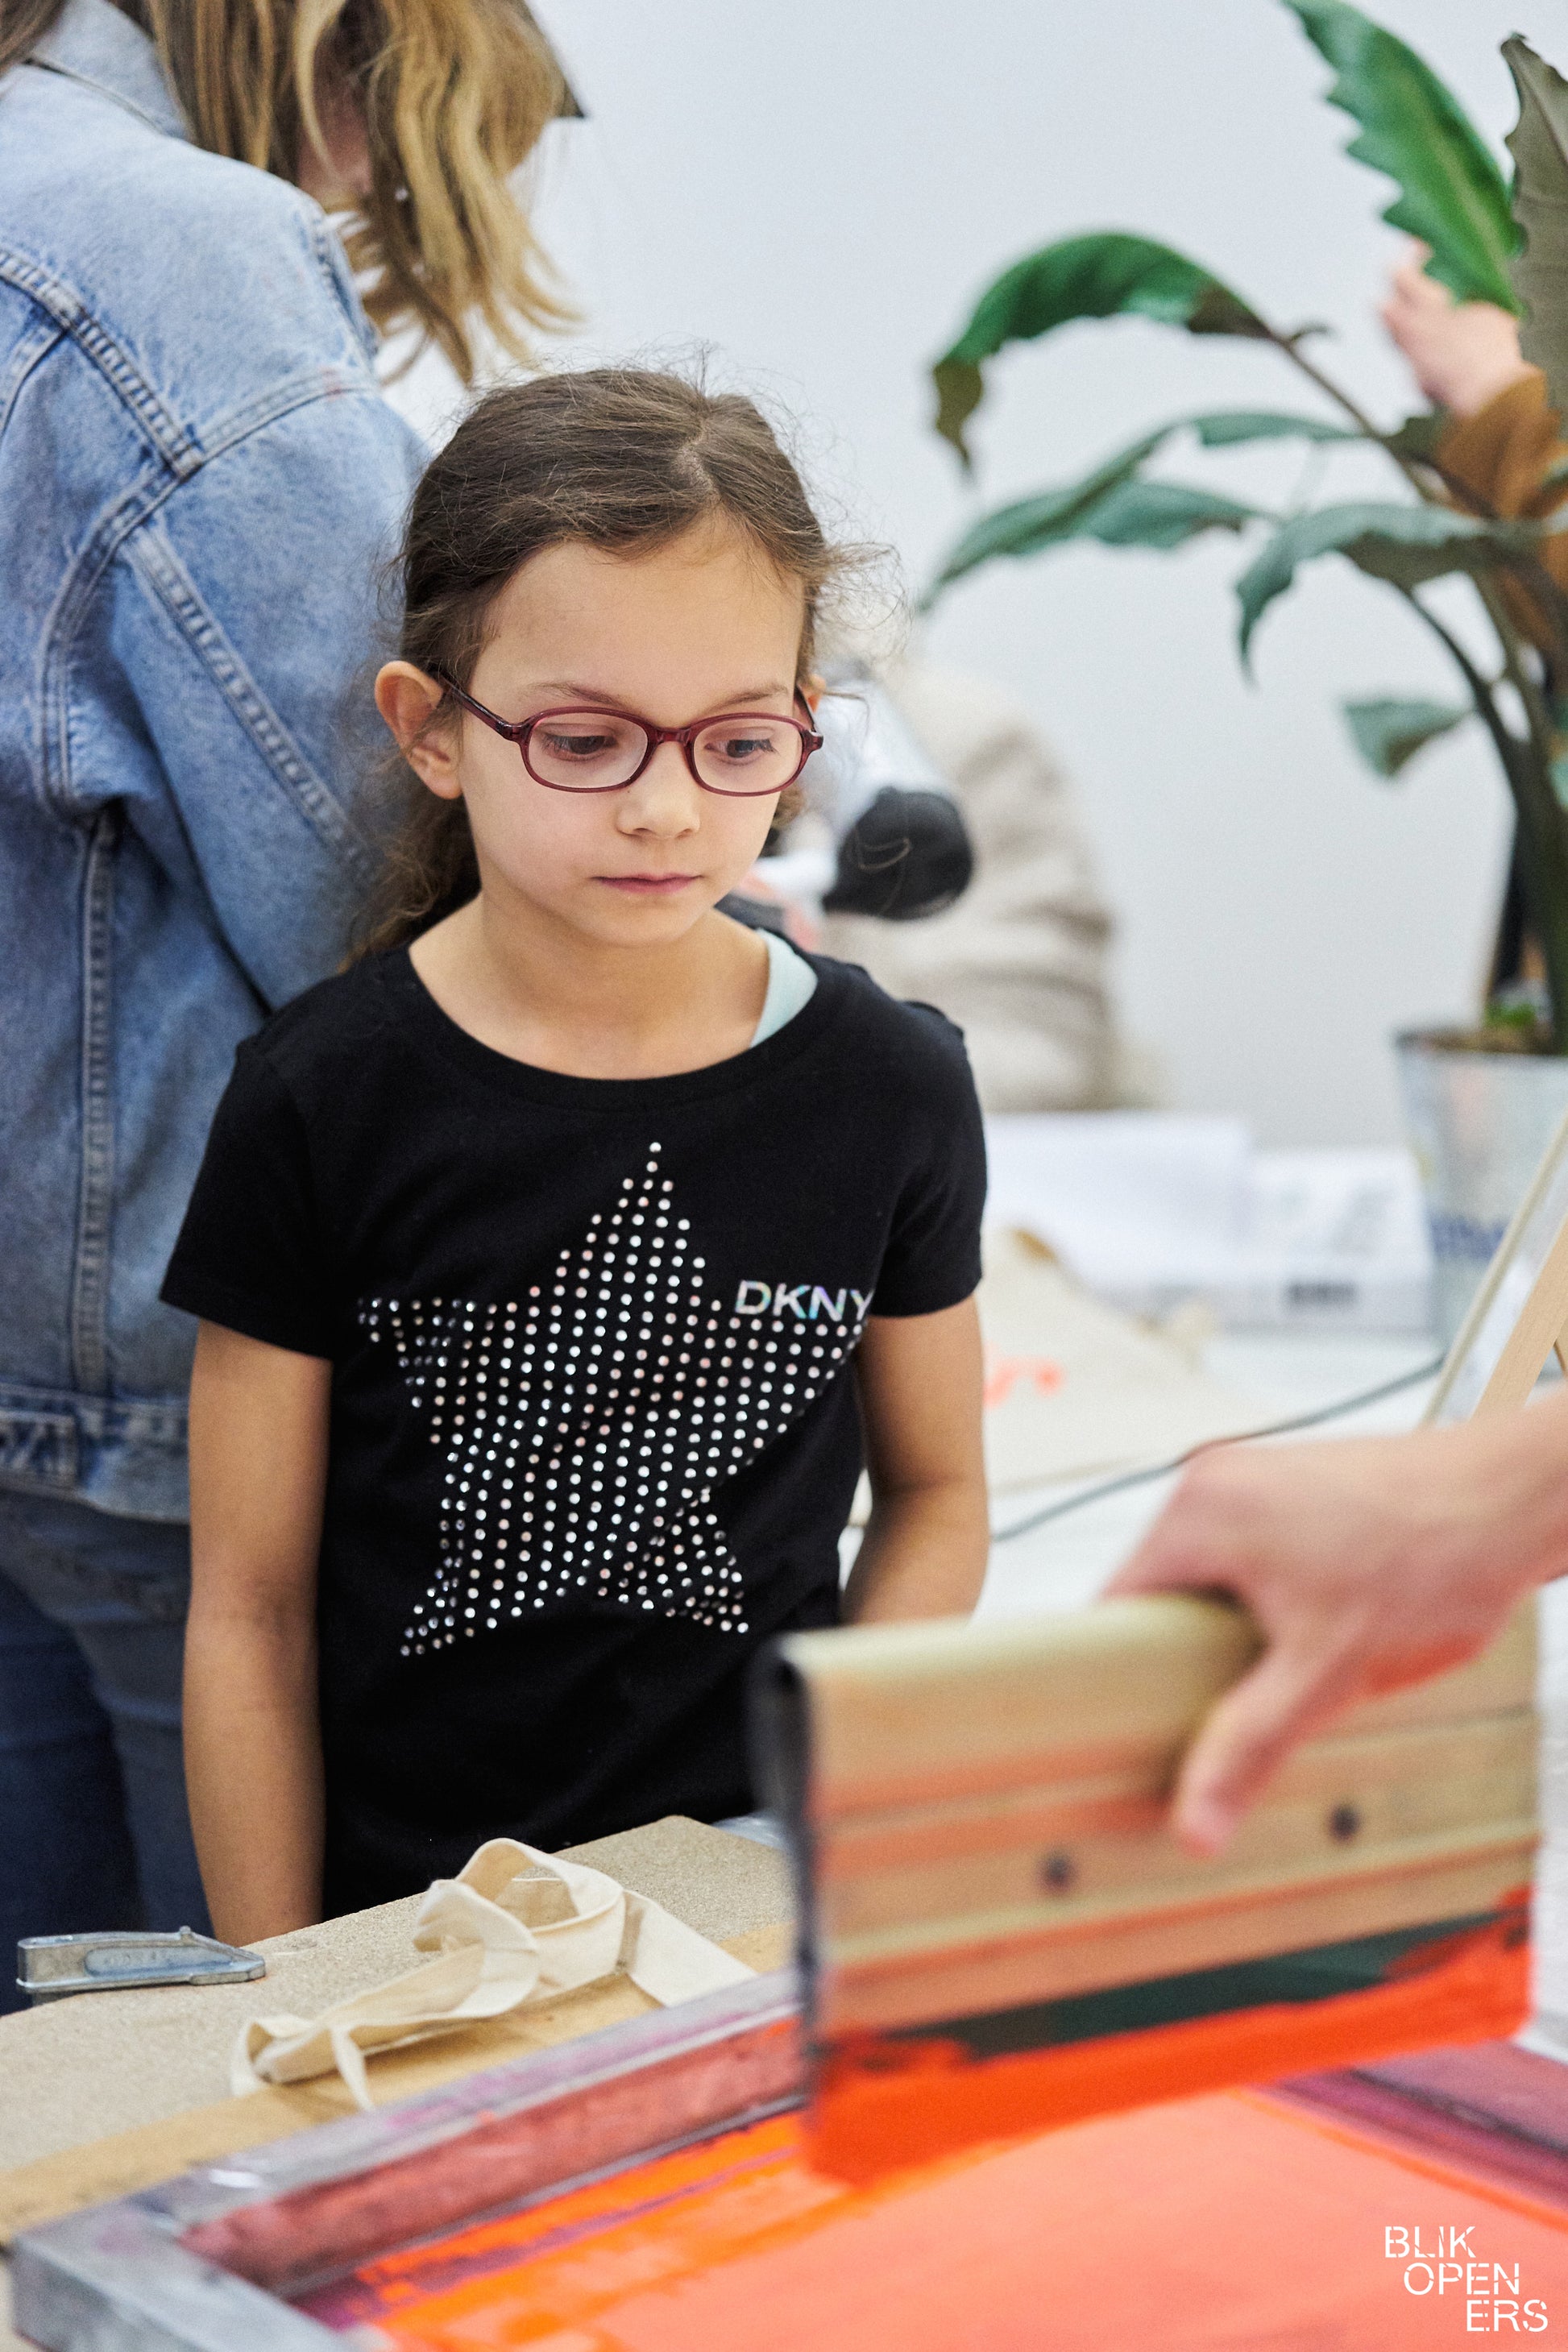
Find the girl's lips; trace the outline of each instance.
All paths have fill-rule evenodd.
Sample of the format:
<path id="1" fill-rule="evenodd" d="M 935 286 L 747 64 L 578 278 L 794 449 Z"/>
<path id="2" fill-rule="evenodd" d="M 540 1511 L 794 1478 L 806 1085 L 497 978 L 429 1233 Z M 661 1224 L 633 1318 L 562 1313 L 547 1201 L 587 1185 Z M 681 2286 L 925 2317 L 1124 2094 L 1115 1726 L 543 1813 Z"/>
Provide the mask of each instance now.
<path id="1" fill-rule="evenodd" d="M 693 884 L 699 877 L 687 874 L 604 876 L 595 877 L 608 887 L 634 895 L 669 895 Z"/>

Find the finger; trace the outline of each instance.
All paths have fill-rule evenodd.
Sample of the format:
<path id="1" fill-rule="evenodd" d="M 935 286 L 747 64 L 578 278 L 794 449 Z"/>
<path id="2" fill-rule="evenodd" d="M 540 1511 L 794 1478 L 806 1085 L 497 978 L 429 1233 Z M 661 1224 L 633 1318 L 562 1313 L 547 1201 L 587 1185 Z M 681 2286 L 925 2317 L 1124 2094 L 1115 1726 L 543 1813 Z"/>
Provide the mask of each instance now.
<path id="1" fill-rule="evenodd" d="M 1446 316 L 1456 308 L 1455 298 L 1449 289 L 1412 262 L 1394 273 L 1393 284 L 1395 296 L 1415 319 L 1429 321 L 1440 315 Z"/>
<path id="2" fill-rule="evenodd" d="M 1189 1470 L 1164 1504 L 1157 1518 L 1105 1587 L 1105 1597 L 1121 1597 L 1145 1592 L 1198 1588 L 1210 1591 L 1215 1586 L 1215 1534 L 1212 1512 L 1194 1498 L 1194 1474 Z"/>
<path id="3" fill-rule="evenodd" d="M 1103 1590 L 1102 1598 L 1111 1598 L 1202 1586 L 1212 1587 L 1215 1580 L 1212 1567 L 1205 1567 L 1200 1554 L 1176 1532 L 1167 1532 L 1162 1518 L 1119 1569 Z"/>
<path id="4" fill-rule="evenodd" d="M 1184 1759 L 1173 1804 L 1172 1826 L 1181 1841 L 1200 1853 L 1215 1854 L 1229 1840 L 1245 1811 L 1255 1801 L 1296 1738 L 1331 1705 L 1342 1672 L 1337 1658 L 1273 1648 L 1210 1710 Z"/>

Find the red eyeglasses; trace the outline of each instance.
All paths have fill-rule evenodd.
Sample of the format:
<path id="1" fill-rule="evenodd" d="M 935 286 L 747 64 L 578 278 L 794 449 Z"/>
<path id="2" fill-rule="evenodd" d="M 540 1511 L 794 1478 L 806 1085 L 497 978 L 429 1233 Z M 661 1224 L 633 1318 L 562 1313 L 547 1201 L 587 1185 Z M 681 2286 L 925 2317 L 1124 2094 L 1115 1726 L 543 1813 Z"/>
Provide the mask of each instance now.
<path id="1" fill-rule="evenodd" d="M 534 781 L 552 790 L 599 793 L 626 788 L 642 774 L 658 747 L 669 741 L 680 745 L 690 774 L 700 789 L 729 797 L 777 794 L 792 783 L 824 741 L 821 735 L 797 718 L 750 711 L 728 712 L 676 729 L 664 729 L 628 713 L 577 707 L 547 709 L 519 722 L 507 721 L 482 705 L 439 671 L 432 673 L 463 708 L 519 749 L 526 771 Z"/>

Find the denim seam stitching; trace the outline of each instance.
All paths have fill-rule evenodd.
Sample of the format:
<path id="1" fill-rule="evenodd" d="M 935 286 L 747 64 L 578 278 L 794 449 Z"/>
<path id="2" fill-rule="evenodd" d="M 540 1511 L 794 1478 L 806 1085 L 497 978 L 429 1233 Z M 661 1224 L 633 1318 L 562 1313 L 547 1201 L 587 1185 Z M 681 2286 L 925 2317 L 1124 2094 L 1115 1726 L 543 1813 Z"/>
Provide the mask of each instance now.
<path id="1" fill-rule="evenodd" d="M 84 1410 L 94 1415 L 112 1414 L 122 1418 L 147 1415 L 155 1420 L 168 1419 L 183 1423 L 188 1406 L 188 1392 L 129 1394 L 116 1397 L 21 1381 L 0 1375 L 0 1413 L 79 1414 Z"/>
<path id="2" fill-rule="evenodd" d="M 363 356 L 367 374 L 361 378 L 352 365 L 327 361 L 281 381 L 215 425 L 208 437 L 200 438 L 178 422 L 112 337 L 94 320 L 79 294 L 39 266 L 0 250 L 0 281 L 11 283 L 38 305 L 74 342 L 142 425 L 159 457 L 179 480 L 184 480 L 260 426 L 315 399 L 345 394 L 381 398 L 379 388 L 368 372 L 371 358 L 353 318 L 344 320 Z M 328 268 L 311 224 L 311 253 L 319 267 Z M 334 307 L 342 316 L 342 289 L 331 283 Z"/>
<path id="3" fill-rule="evenodd" d="M 71 1495 L 79 1486 L 80 1465 L 78 1422 L 72 1414 L 11 1413 L 0 1406 L 0 1491 L 43 1491 L 52 1495 Z"/>
<path id="4" fill-rule="evenodd" d="M 174 131 L 121 89 L 81 70 L 37 55 L 29 55 L 18 60 L 18 67 L 45 72 L 74 84 L 119 107 L 145 127 L 161 136 L 189 139 L 189 130 Z"/>
<path id="5" fill-rule="evenodd" d="M 319 362 L 299 374 L 283 379 L 240 408 L 228 413 L 204 444 L 202 463 L 186 480 L 284 415 L 328 398 L 383 398 L 377 385 L 332 362 Z"/>
<path id="6" fill-rule="evenodd" d="M 80 813 L 73 807 L 70 777 L 68 669 L 70 654 L 82 614 L 108 569 L 128 540 L 152 520 L 182 485 L 181 478 L 144 477 L 101 517 L 65 575 L 43 637 L 40 685 L 40 755 L 37 768 L 44 799 L 74 825 L 80 823 Z M 329 394 L 319 373 L 280 386 L 264 406 L 254 403 L 243 433 L 225 442 L 216 455 L 226 454 L 281 415 Z M 329 804 L 349 832 L 349 854 L 359 871 L 369 871 L 370 855 L 328 793 Z M 301 760 L 300 773 L 310 779 L 300 795 L 308 800 L 310 788 L 325 793 Z M 331 835 L 330 817 L 326 837 L 334 850 L 342 845 Z M 253 686 L 260 708 L 270 709 Z"/>
<path id="7" fill-rule="evenodd" d="M 72 806 L 70 745 L 69 659 L 80 617 L 121 545 L 168 496 L 176 485 L 166 478 L 143 478 L 101 517 L 62 580 L 53 611 L 44 631 L 40 668 L 40 755 L 38 769 L 43 798 L 74 825 L 80 825 L 82 814 Z"/>
<path id="8" fill-rule="evenodd" d="M 345 858 L 363 875 L 372 870 L 371 852 L 334 798 L 314 772 L 209 611 L 169 541 L 151 528 L 143 530 L 126 551 L 137 573 L 163 604 L 272 772 L 326 846 Z"/>
<path id="9" fill-rule="evenodd" d="M 323 215 L 310 219 L 307 226 L 314 257 L 330 287 L 335 305 L 344 316 L 367 365 L 373 367 L 380 346 L 380 336 L 353 294 L 351 278 L 348 291 L 344 287 L 342 269 L 335 256 L 343 257 L 343 248 Z"/>
<path id="10" fill-rule="evenodd" d="M 0 381 L 0 434 L 4 434 L 14 406 L 29 377 L 40 362 L 65 338 L 66 329 L 47 314 L 16 344 Z"/>
<path id="11" fill-rule="evenodd" d="M 181 478 L 198 468 L 204 458 L 202 446 L 181 425 L 132 364 L 127 354 L 90 314 L 81 298 L 68 286 L 38 265 L 0 252 L 0 279 L 15 285 L 55 318 L 103 375 L 121 400 L 137 419 L 165 464 Z"/>
<path id="12" fill-rule="evenodd" d="M 72 1377 L 84 1390 L 108 1389 L 107 1289 L 114 1159 L 113 1115 L 110 1096 L 110 938 L 114 900 L 115 860 L 121 828 L 118 808 L 103 809 L 88 838 L 82 886 L 82 974 L 83 1005 L 80 1066 L 81 1164 L 71 1307 Z"/>

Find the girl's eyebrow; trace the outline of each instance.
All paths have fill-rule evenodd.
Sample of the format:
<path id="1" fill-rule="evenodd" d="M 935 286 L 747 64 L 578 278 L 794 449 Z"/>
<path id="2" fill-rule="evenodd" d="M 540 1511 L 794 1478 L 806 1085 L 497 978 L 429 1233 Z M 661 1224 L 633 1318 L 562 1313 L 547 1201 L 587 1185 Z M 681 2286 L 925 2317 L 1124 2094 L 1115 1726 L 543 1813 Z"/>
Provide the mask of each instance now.
<path id="1" fill-rule="evenodd" d="M 582 708 L 619 710 L 632 716 L 639 716 L 624 697 L 605 688 L 572 680 L 542 681 L 528 691 L 534 694 L 578 698 Z M 695 716 L 715 715 L 749 709 L 768 696 L 794 695 L 795 682 L 783 683 L 776 681 L 746 686 L 710 704 L 709 712 Z"/>

